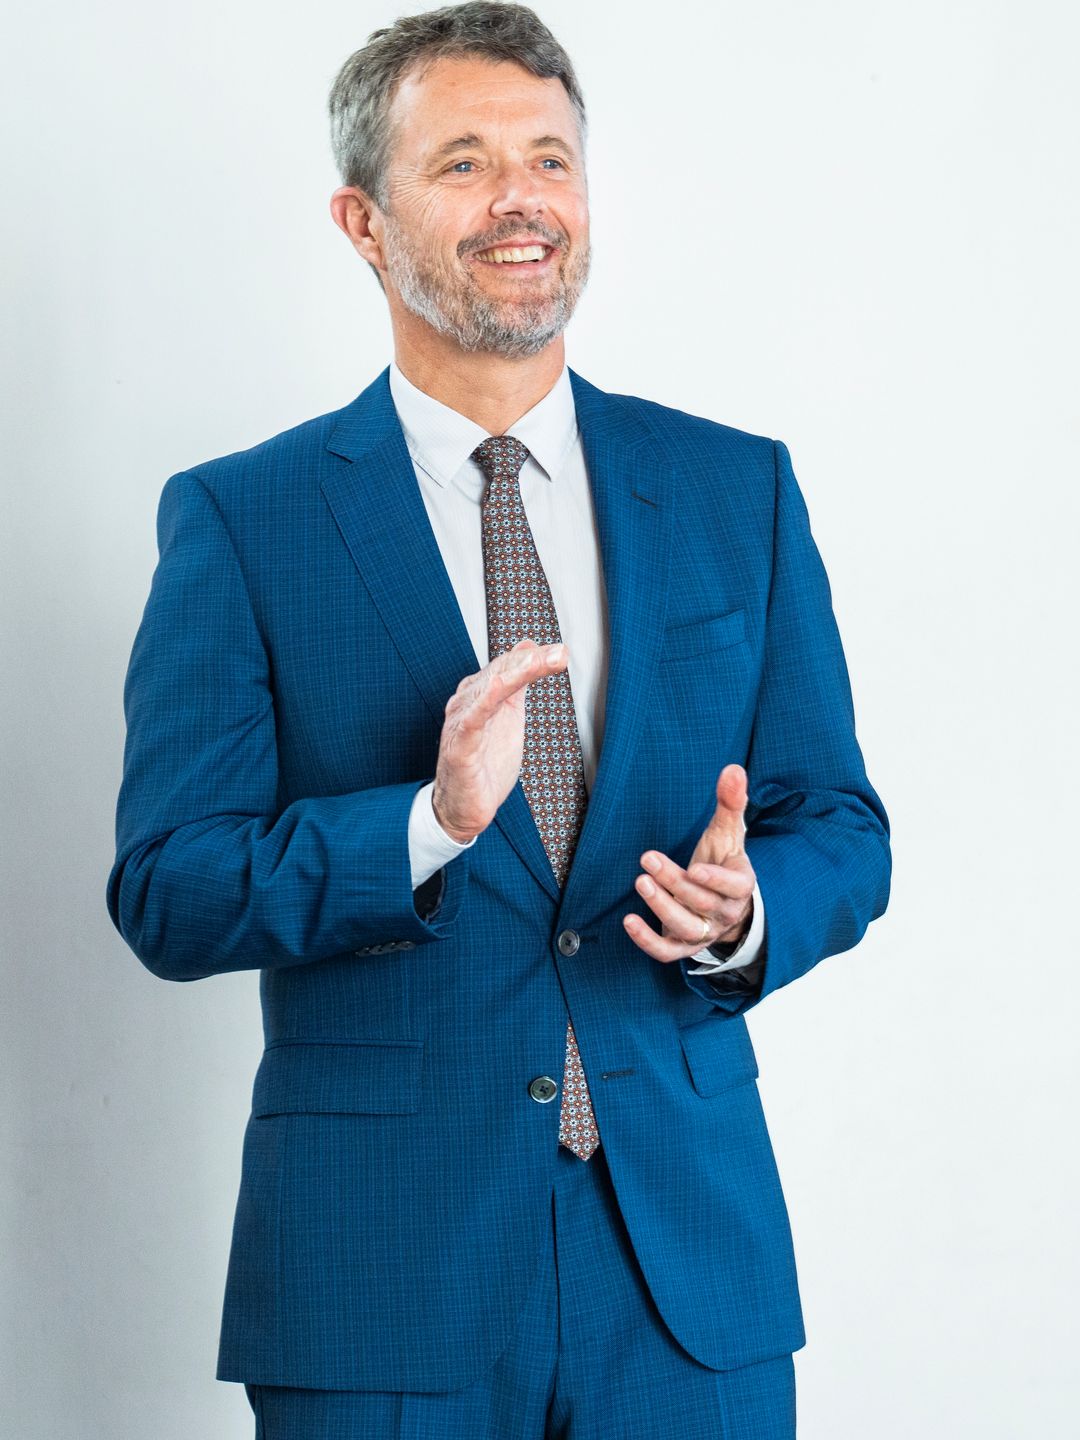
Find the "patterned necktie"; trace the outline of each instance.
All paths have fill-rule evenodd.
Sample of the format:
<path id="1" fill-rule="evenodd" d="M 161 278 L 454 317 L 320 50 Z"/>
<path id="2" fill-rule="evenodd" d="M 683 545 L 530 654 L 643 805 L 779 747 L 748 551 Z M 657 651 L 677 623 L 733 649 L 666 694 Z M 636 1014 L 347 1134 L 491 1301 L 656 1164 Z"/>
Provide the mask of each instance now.
<path id="1" fill-rule="evenodd" d="M 482 536 L 490 661 L 526 637 L 540 644 L 560 643 L 561 636 L 551 592 L 535 546 L 520 494 L 519 473 L 529 452 L 514 436 L 492 436 L 485 440 L 471 453 L 488 480 L 481 508 Z M 526 689 L 523 757 L 520 780 L 558 884 L 564 884 L 584 817 L 587 800 L 580 743 L 568 674 L 566 670 L 534 680 Z M 568 1018 L 558 1141 L 585 1161 L 601 1143 L 572 1025 Z"/>

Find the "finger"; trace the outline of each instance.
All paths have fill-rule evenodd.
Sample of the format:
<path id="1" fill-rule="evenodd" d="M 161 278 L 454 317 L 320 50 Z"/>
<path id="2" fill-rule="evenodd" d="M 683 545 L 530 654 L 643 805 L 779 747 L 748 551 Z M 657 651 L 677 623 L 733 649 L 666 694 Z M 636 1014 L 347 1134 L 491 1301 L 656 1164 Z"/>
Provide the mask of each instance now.
<path id="1" fill-rule="evenodd" d="M 735 855 L 742 852 L 745 833 L 744 817 L 748 794 L 748 784 L 746 771 L 742 766 L 734 763 L 724 767 L 717 780 L 716 791 L 717 804 L 709 826 L 715 837 L 719 838 L 726 854 Z"/>
<path id="2" fill-rule="evenodd" d="M 730 858 L 722 865 L 699 861 L 692 864 L 687 871 L 689 880 L 705 890 L 714 891 L 726 896 L 745 898 L 752 893 L 756 882 L 756 875 L 747 857 L 744 853 Z"/>
<path id="3" fill-rule="evenodd" d="M 687 944 L 658 934 L 644 918 L 635 914 L 629 914 L 623 917 L 624 930 L 638 946 L 653 958 L 666 963 L 689 957 L 708 942 L 694 942 Z"/>
<path id="4" fill-rule="evenodd" d="M 728 871 L 722 866 L 708 867 L 710 875 L 700 875 L 701 865 L 696 864 L 686 871 L 661 852 L 649 849 L 640 856 L 641 866 L 652 878 L 685 907 L 700 914 L 706 914 L 716 905 L 718 895 L 725 897 L 744 898 L 742 872 L 736 870 Z M 720 872 L 717 877 L 712 877 L 712 871 Z"/>
<path id="5" fill-rule="evenodd" d="M 739 922 L 745 912 L 746 898 L 720 896 L 713 892 L 699 908 L 686 905 L 674 898 L 669 891 L 657 885 L 647 876 L 639 876 L 635 886 L 638 892 L 674 938 L 685 944 L 692 944 L 698 949 Z M 713 928 L 704 935 L 702 921 L 707 920 Z"/>
<path id="6" fill-rule="evenodd" d="M 549 644 L 542 644 L 526 637 L 517 642 L 509 649 L 500 653 L 491 659 L 487 668 L 497 672 L 504 669 L 513 668 L 522 657 L 529 659 L 537 658 L 544 659 L 553 652 L 560 658 L 567 648 L 564 642 L 557 642 Z"/>
<path id="7" fill-rule="evenodd" d="M 567 647 L 562 643 L 539 645 L 529 639 L 521 642 L 491 662 L 490 674 L 500 680 L 499 699 L 505 699 L 544 674 L 556 673 L 567 668 Z"/>
<path id="8" fill-rule="evenodd" d="M 468 677 L 456 699 L 455 718 L 458 729 L 470 733 L 483 729 L 507 697 L 507 687 L 500 673 L 486 667 L 475 675 Z"/>
<path id="9" fill-rule="evenodd" d="M 461 693 L 464 709 L 458 723 L 464 731 L 475 731 L 484 727 L 502 704 L 531 682 L 545 673 L 554 673 L 566 667 L 566 646 L 561 644 L 538 646 L 527 638 L 502 654 L 474 675 L 465 678 Z"/>

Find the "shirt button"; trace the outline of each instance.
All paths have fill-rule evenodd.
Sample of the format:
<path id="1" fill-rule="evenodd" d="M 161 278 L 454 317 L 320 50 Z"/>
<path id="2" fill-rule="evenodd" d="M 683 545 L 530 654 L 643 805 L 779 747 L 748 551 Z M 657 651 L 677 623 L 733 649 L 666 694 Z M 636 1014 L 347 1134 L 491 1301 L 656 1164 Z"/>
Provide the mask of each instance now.
<path id="1" fill-rule="evenodd" d="M 563 955 L 572 956 L 578 951 L 580 944 L 580 938 L 577 932 L 568 928 L 560 933 L 557 940 L 558 949 Z"/>
<path id="2" fill-rule="evenodd" d="M 532 1079 L 529 1085 L 530 1096 L 535 1100 L 541 1103 L 546 1103 L 553 1098 L 557 1090 L 557 1085 L 551 1077 L 545 1075 Z"/>

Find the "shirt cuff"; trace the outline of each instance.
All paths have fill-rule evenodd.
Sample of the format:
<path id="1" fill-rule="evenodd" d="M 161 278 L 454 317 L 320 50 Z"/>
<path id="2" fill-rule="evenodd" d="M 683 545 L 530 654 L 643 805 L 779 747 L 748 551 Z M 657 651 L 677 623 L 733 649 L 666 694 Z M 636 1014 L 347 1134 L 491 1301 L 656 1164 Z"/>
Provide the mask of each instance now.
<path id="1" fill-rule="evenodd" d="M 435 815 L 433 804 L 434 781 L 430 781 L 416 792 L 410 810 L 408 824 L 408 846 L 411 870 L 412 886 L 414 891 L 447 863 L 475 844 L 478 836 L 465 843 L 456 842 L 443 828 Z"/>
<path id="2" fill-rule="evenodd" d="M 752 917 L 750 927 L 740 944 L 725 959 L 718 958 L 707 946 L 688 959 L 699 962 L 692 968 L 688 966 L 687 974 L 713 975 L 747 967 L 757 960 L 763 948 L 765 936 L 765 917 L 763 901 L 755 881 L 752 900 Z"/>

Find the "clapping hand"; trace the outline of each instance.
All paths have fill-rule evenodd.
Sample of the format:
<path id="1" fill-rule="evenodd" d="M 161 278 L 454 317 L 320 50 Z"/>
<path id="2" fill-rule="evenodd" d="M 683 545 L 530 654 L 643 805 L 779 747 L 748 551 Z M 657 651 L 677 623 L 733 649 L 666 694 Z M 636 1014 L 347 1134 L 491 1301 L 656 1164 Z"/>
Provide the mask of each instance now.
<path id="1" fill-rule="evenodd" d="M 490 661 L 480 671 L 463 677 L 446 704 L 431 801 L 436 819 L 449 836 L 460 843 L 467 843 L 491 823 L 498 809 L 518 780 L 523 758 L 525 719 L 525 692 L 528 684 L 546 675 L 560 673 L 568 668 L 568 653 L 565 643 L 540 644 L 525 638 Z"/>
<path id="2" fill-rule="evenodd" d="M 635 943 L 655 959 L 667 963 L 692 956 L 709 944 L 737 942 L 747 933 L 752 916 L 755 875 L 744 849 L 747 776 L 742 766 L 730 763 L 721 770 L 716 787 L 716 808 L 685 870 L 660 851 L 648 849 L 640 858 L 646 874 L 638 875 L 635 888 L 663 924 L 659 935 L 643 917 L 631 913 L 623 917 L 624 929 Z"/>

